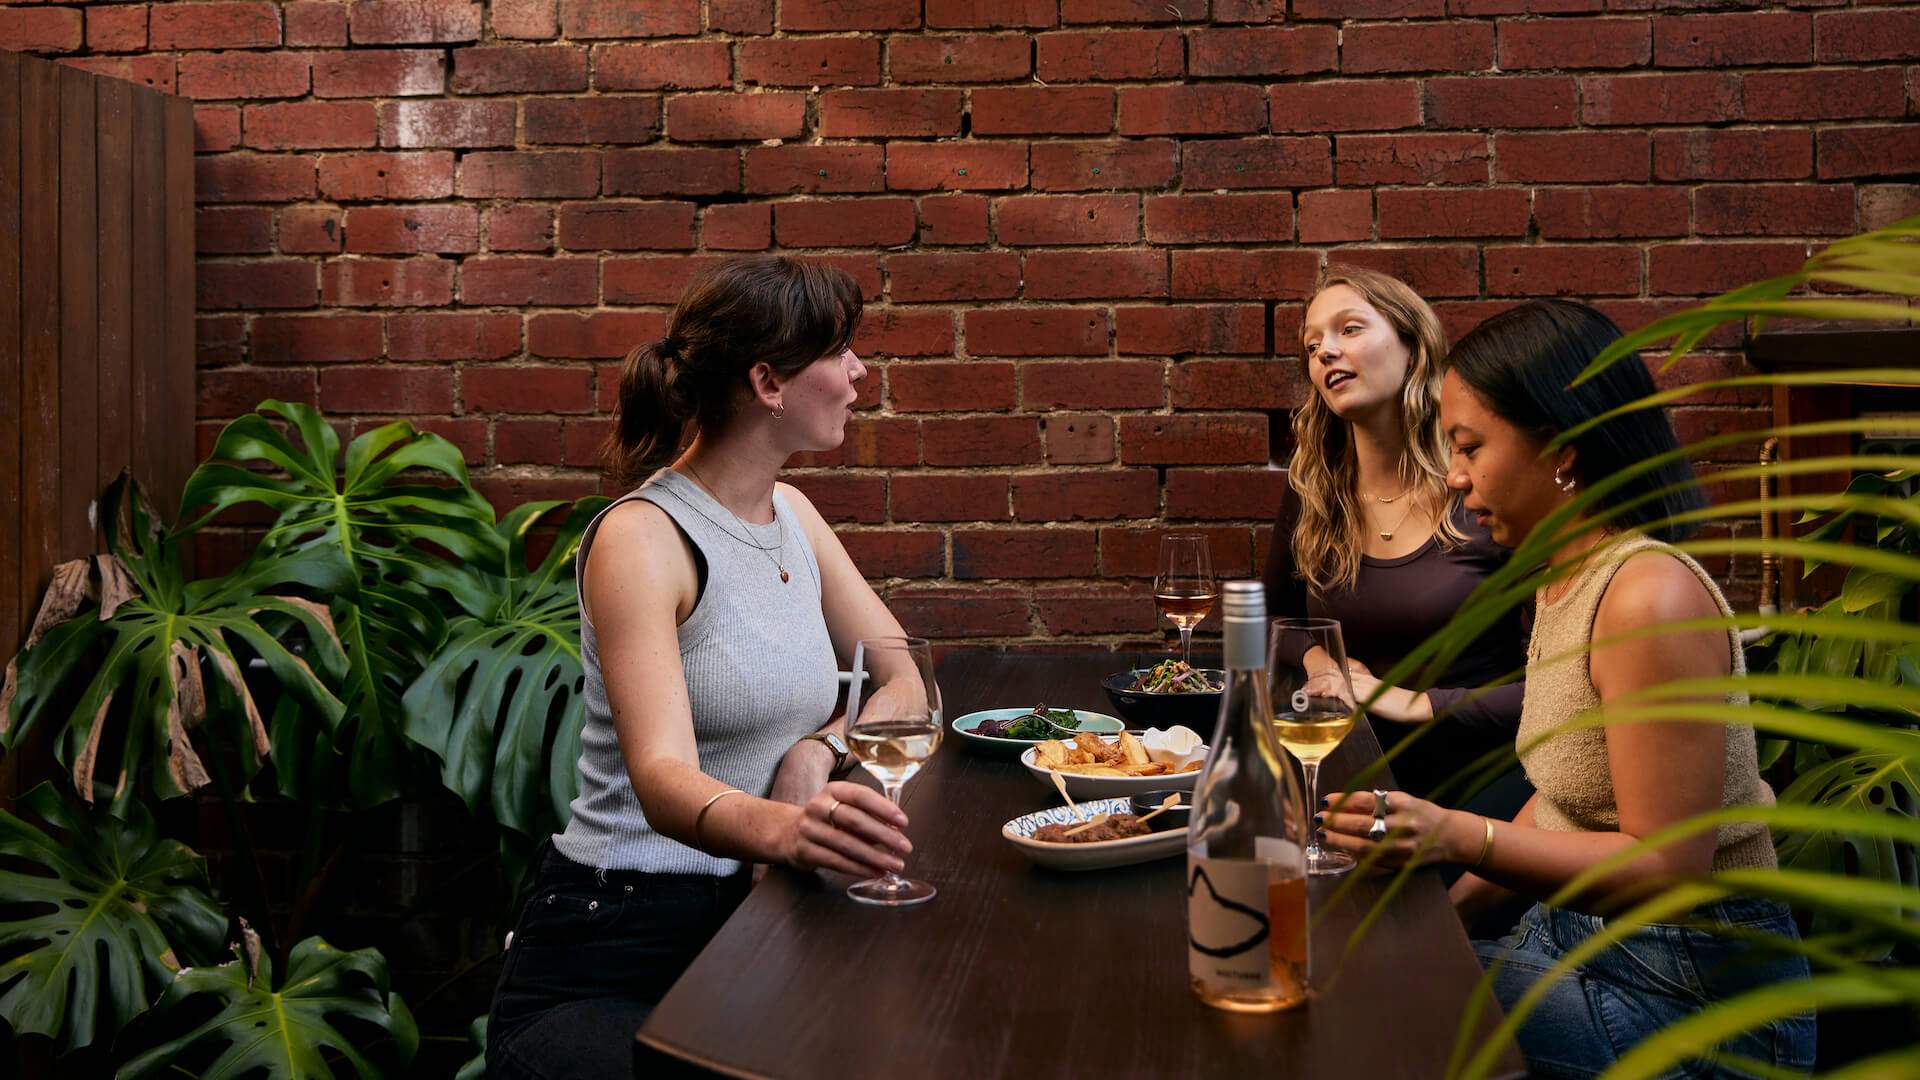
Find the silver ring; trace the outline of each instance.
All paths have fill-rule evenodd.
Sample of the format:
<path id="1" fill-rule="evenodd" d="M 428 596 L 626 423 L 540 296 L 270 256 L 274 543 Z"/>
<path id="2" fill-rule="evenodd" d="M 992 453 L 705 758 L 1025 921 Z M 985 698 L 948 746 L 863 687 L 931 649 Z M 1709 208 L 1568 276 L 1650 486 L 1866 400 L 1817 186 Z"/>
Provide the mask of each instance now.
<path id="1" fill-rule="evenodd" d="M 1366 835 L 1369 840 L 1378 842 L 1385 839 L 1388 833 L 1388 827 L 1385 819 L 1381 817 L 1375 817 L 1368 829 Z"/>
<path id="2" fill-rule="evenodd" d="M 1373 813 L 1376 820 L 1382 819 L 1391 812 L 1388 801 L 1389 793 L 1381 789 L 1373 789 L 1372 793 L 1374 797 L 1374 808 Z"/>

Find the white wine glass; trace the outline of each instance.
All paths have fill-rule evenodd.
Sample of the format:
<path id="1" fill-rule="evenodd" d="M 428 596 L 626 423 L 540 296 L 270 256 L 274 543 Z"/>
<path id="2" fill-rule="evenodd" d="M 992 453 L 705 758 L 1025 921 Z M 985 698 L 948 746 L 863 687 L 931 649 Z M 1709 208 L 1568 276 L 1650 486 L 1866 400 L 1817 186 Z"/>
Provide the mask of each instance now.
<path id="1" fill-rule="evenodd" d="M 908 637 L 866 638 L 856 642 L 848 707 L 848 744 L 854 756 L 881 784 L 888 798 L 898 807 L 903 788 L 937 749 L 943 733 L 943 713 L 940 694 L 934 675 L 930 641 Z M 882 906 L 904 906 L 923 903 L 937 894 L 934 885 L 889 872 L 882 876 L 852 884 L 846 891 L 855 901 Z M 863 701 L 862 688 L 869 688 Z"/>
<path id="2" fill-rule="evenodd" d="M 1309 843 L 1305 855 L 1309 876 L 1334 876 L 1352 870 L 1356 861 L 1345 852 L 1323 848 L 1310 821 L 1318 806 L 1317 780 L 1320 763 L 1340 745 L 1356 722 L 1355 698 L 1348 671 L 1341 626 L 1337 620 L 1320 618 L 1270 620 L 1268 681 L 1274 715 L 1273 728 L 1279 742 L 1302 763 L 1306 790 Z M 1317 647 L 1333 665 L 1330 669 L 1310 670 L 1305 659 Z"/>
<path id="3" fill-rule="evenodd" d="M 1156 606 L 1160 614 L 1172 622 L 1180 634 L 1182 662 L 1190 664 L 1190 646 L 1192 630 L 1209 614 L 1218 598 L 1218 585 L 1212 570 L 1208 537 L 1201 533 L 1169 533 L 1162 536 L 1154 588 Z"/>

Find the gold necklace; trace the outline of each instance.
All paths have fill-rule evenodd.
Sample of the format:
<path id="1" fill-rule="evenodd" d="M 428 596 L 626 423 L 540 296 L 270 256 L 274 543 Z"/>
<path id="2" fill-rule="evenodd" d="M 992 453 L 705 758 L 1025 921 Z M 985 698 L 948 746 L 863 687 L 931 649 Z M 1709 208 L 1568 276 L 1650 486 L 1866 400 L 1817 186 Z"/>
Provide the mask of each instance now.
<path id="1" fill-rule="evenodd" d="M 1377 529 L 1378 534 L 1382 541 L 1391 541 L 1394 535 L 1408 519 L 1417 504 L 1409 502 L 1397 522 L 1389 529 Z M 1401 496 L 1395 496 L 1396 500 Z M 1408 494 L 1403 491 L 1402 495 Z M 1380 500 L 1385 502 L 1390 500 Z"/>
<path id="2" fill-rule="evenodd" d="M 1381 504 L 1389 504 L 1402 498 L 1413 491 L 1415 487 L 1410 486 L 1394 496 L 1390 497 L 1381 497 L 1369 494 L 1367 497 Z"/>
<path id="3" fill-rule="evenodd" d="M 688 474 L 748 533 L 744 539 L 702 511 L 698 506 L 683 498 L 682 502 L 729 537 L 761 551 L 776 567 L 783 584 L 790 582 L 790 574 L 784 566 L 784 529 L 780 534 L 781 539 L 776 548 L 768 548 L 752 539 L 750 529 L 745 521 L 731 511 L 691 465 L 690 461 L 684 461 Z M 778 525 L 779 520 L 777 505 L 773 505 L 774 524 Z"/>

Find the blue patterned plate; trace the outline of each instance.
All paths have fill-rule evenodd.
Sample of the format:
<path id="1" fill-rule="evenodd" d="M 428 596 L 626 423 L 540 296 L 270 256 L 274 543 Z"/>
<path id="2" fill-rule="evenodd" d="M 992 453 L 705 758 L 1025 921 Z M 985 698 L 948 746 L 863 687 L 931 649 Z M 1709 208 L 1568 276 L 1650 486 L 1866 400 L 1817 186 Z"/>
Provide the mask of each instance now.
<path id="1" fill-rule="evenodd" d="M 1152 833 L 1142 836 L 1088 843 L 1045 842 L 1032 839 L 1033 833 L 1045 824 L 1072 824 L 1079 820 L 1071 809 L 1061 806 L 1020 816 L 1003 824 L 1002 835 L 1036 865 L 1062 870 L 1088 870 L 1122 866 L 1165 858 L 1184 851 L 1186 833 L 1182 830 Z M 1129 798 L 1112 798 L 1080 802 L 1079 806 L 1089 819 L 1100 813 L 1116 814 L 1132 812 Z"/>

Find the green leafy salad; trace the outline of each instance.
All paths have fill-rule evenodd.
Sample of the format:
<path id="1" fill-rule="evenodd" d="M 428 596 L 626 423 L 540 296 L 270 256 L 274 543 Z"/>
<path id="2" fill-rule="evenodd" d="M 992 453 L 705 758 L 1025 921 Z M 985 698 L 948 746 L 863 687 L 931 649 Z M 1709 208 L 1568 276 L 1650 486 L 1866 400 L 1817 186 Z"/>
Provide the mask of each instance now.
<path id="1" fill-rule="evenodd" d="M 1047 709 L 1042 704 L 1034 711 L 1021 716 L 982 721 L 975 729 L 975 734 L 1002 738 L 1039 740 L 1053 738 L 1059 733 L 1059 729 L 1077 730 L 1080 722 L 1077 714 L 1071 709 Z"/>

